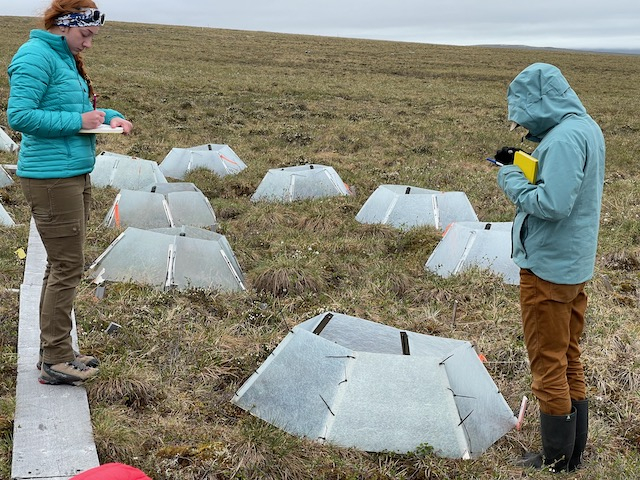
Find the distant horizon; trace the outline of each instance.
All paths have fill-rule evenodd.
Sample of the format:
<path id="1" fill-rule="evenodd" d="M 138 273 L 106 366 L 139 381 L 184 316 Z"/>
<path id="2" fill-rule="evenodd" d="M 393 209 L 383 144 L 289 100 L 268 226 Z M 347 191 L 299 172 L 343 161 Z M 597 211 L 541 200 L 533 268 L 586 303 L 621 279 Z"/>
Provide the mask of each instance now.
<path id="1" fill-rule="evenodd" d="M 543 47 L 539 46 L 523 45 L 499 44 L 478 44 L 469 46 L 496 48 L 517 48 L 537 50 L 554 50 L 578 52 L 606 53 L 613 54 L 623 54 L 636 55 L 640 54 L 640 48 L 579 48 L 554 47 L 550 46 Z"/>
<path id="2" fill-rule="evenodd" d="M 213 29 L 242 31 L 258 33 L 262 32 L 275 34 L 313 36 L 329 38 L 345 38 L 357 40 L 379 41 L 405 43 L 414 43 L 418 44 L 469 47 L 504 48 L 515 48 L 549 50 L 560 50 L 609 54 L 634 55 L 640 55 L 640 48 L 630 47 L 567 47 L 543 46 L 523 44 L 493 43 L 483 43 L 467 44 L 395 39 L 362 37 L 339 35 L 333 35 L 314 33 L 301 33 L 261 30 L 226 27 L 193 25 L 175 24 L 162 23 L 118 20 L 112 20 L 115 22 L 154 25 L 173 27 L 208 28 Z M 26 15 L 0 15 L 0 17 L 12 17 L 37 19 L 38 17 Z"/>
<path id="3" fill-rule="evenodd" d="M 251 0 L 213 4 L 204 0 L 192 0 L 185 8 L 160 0 L 139 0 L 132 2 L 125 0 L 110 0 L 103 5 L 108 24 L 111 20 L 133 23 L 182 26 L 342 38 L 350 38 L 457 46 L 492 45 L 526 45 L 535 48 L 551 48 L 612 53 L 640 53 L 640 18 L 637 14 L 637 2 L 629 0 L 610 0 L 604 3 L 593 0 L 586 0 L 578 7 L 549 0 L 539 0 L 535 15 L 523 16 L 522 11 L 505 2 L 478 3 L 471 0 L 442 4 L 421 0 L 398 0 L 392 3 L 380 0 L 371 0 L 365 4 L 360 0 L 327 0 L 321 3 L 303 3 L 292 0 L 276 0 L 270 3 Z M 24 16 L 36 18 L 47 8 L 50 0 L 0 0 L 0 12 L 9 16 Z"/>

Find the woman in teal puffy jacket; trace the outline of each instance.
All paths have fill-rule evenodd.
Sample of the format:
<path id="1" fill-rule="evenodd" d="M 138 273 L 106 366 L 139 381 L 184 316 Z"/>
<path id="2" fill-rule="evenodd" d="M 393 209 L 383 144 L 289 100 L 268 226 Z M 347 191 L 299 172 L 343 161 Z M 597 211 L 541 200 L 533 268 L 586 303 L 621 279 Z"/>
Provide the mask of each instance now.
<path id="1" fill-rule="evenodd" d="M 95 108 L 94 92 L 80 54 L 88 48 L 104 23 L 104 16 L 92 0 L 54 0 L 43 15 L 44 30 L 32 30 L 29 40 L 18 49 L 8 69 L 10 91 L 7 112 L 9 126 L 22 134 L 17 171 L 24 194 L 30 205 L 33 218 L 47 253 L 47 263 L 43 280 L 40 304 L 40 383 L 80 385 L 98 373 L 97 358 L 73 351 L 71 335 L 73 302 L 84 268 L 84 243 L 91 199 L 90 173 L 95 163 L 95 134 L 82 134 L 79 130 L 96 128 L 103 124 L 122 128 L 125 134 L 131 131 L 133 125 L 115 110 Z"/>

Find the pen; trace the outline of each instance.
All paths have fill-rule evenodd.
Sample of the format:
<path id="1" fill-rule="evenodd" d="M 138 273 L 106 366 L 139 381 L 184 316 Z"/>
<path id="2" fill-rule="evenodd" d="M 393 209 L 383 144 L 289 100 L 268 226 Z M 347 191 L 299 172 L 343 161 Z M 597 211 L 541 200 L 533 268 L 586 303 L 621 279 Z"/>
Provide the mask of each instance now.
<path id="1" fill-rule="evenodd" d="M 492 158 L 486 158 L 486 160 L 494 164 L 499 167 L 504 166 L 501 162 L 499 162 Z"/>
<path id="2" fill-rule="evenodd" d="M 94 111 L 96 109 L 97 101 L 97 94 L 93 94 L 93 107 Z"/>

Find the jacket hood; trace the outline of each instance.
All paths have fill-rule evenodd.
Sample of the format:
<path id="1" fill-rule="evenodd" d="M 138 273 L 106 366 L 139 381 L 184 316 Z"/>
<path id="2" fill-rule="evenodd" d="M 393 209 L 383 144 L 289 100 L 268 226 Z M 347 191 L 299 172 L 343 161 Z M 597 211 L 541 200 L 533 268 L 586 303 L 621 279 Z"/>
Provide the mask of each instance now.
<path id="1" fill-rule="evenodd" d="M 586 110 L 576 94 L 558 68 L 552 65 L 543 63 L 536 63 L 529 66 L 516 76 L 509 86 L 507 93 L 508 109 L 508 119 L 517 123 L 529 131 L 527 136 L 530 140 L 539 141 L 551 129 L 560 123 L 565 116 L 572 114 L 586 114 Z"/>

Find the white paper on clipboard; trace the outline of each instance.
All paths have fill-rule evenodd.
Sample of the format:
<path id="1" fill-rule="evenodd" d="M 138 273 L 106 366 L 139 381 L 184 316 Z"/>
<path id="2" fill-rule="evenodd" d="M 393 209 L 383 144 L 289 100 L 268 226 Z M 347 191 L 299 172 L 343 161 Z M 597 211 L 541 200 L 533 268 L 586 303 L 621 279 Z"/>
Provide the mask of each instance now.
<path id="1" fill-rule="evenodd" d="M 112 127 L 107 124 L 101 124 L 98 128 L 92 129 L 80 129 L 78 133 L 85 134 L 106 134 L 104 133 L 120 134 L 124 132 L 123 127 Z"/>

